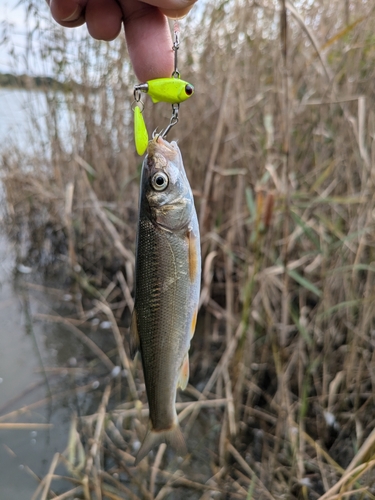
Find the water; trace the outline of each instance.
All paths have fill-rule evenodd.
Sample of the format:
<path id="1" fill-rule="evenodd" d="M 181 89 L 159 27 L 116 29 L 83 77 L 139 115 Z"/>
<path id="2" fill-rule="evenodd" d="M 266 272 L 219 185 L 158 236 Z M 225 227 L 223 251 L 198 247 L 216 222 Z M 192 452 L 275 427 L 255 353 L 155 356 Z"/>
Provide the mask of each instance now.
<path id="1" fill-rule="evenodd" d="M 14 247 L 0 231 L 0 423 L 49 423 L 54 427 L 42 429 L 5 430 L 0 427 L 0 500 L 26 500 L 31 498 L 38 485 L 36 476 L 44 477 L 48 471 L 54 453 L 63 451 L 67 444 L 67 437 L 72 416 L 77 409 L 75 387 L 82 382 L 82 374 L 87 379 L 87 372 L 83 371 L 77 378 L 71 364 L 73 359 L 85 358 L 83 348 L 63 325 L 36 321 L 32 318 L 39 313 L 50 314 L 60 306 L 65 292 L 61 283 L 53 283 L 54 293 L 45 293 L 41 287 L 31 283 L 42 283 L 42 277 L 36 272 L 14 276 Z M 16 90 L 0 89 L 0 149 L 10 148 L 15 144 L 27 151 L 36 146 L 35 141 L 31 141 L 33 127 L 43 131 L 39 137 L 42 142 L 45 124 L 44 115 L 46 108 L 45 96 L 41 93 Z M 20 416 L 13 416 L 10 412 L 45 399 L 49 400 Z M 71 394 L 64 398 L 57 397 L 58 392 L 71 389 Z M 56 484 L 57 492 L 64 486 Z M 31 270 L 19 267 L 23 272 Z"/>
<path id="2" fill-rule="evenodd" d="M 92 353 L 78 341 L 67 326 L 59 322 L 47 322 L 41 315 L 69 317 L 75 313 L 74 295 L 68 295 L 61 275 L 60 279 L 49 279 L 48 287 L 44 286 L 45 278 L 35 271 L 29 274 L 14 273 L 14 252 L 11 244 L 4 236 L 0 236 L 0 469 L 0 500 L 29 500 L 39 485 L 35 475 L 42 478 L 47 474 L 54 454 L 63 452 L 67 448 L 69 431 L 74 415 L 81 415 L 94 412 L 101 396 L 101 377 L 109 374 L 107 370 L 97 363 Z M 113 336 L 96 327 L 85 331 L 105 352 L 114 348 Z M 3 422 L 10 423 L 27 423 L 50 424 L 51 427 L 40 429 L 1 429 Z M 55 480 L 52 488 L 57 494 L 67 490 L 70 484 Z M 21 415 L 15 414 L 15 410 L 26 409 Z M 56 473 L 67 473 L 61 467 Z"/>
<path id="3" fill-rule="evenodd" d="M 41 142 L 46 135 L 45 116 L 47 107 L 44 94 L 40 92 L 31 92 L 24 90 L 20 90 L 0 88 L 0 126 L 1 150 L 10 148 L 15 144 L 26 152 L 30 152 L 34 146 L 38 146 L 36 140 L 37 136 Z M 34 134 L 37 129 L 39 134 Z"/>
<path id="4" fill-rule="evenodd" d="M 7 150 L 12 150 L 12 147 L 16 145 L 17 149 L 29 154 L 35 154 L 40 155 L 41 150 L 47 157 L 50 152 L 49 141 L 49 136 L 47 128 L 51 126 L 48 115 L 47 94 L 41 91 L 33 91 L 14 89 L 0 88 L 0 153 Z M 64 94 L 54 93 L 54 99 L 57 107 L 56 112 L 57 125 L 60 137 L 68 150 L 70 142 L 67 138 L 71 137 L 70 124 L 70 116 L 68 110 L 68 103 Z M 68 140 L 63 140 L 65 136 Z"/>
<path id="5" fill-rule="evenodd" d="M 14 266 L 12 247 L 5 238 L 1 236 L 0 241 L 0 407 L 0 415 L 46 397 L 48 392 L 41 370 L 44 362 L 55 363 L 45 346 L 43 326 L 40 322 L 30 325 L 28 315 L 35 304 L 27 291 L 16 291 L 12 271 Z M 43 430 L 0 430 L 0 500 L 29 499 L 37 486 L 37 482 L 28 471 L 28 467 L 37 475 L 44 474 L 55 451 L 62 450 L 63 437 L 67 430 L 67 411 L 61 410 L 48 414 L 49 410 L 48 406 L 43 405 L 35 412 L 30 412 L 21 418 L 6 418 L 5 422 L 55 422 L 59 431 Z M 0 423 L 4 421 L 0 416 Z"/>

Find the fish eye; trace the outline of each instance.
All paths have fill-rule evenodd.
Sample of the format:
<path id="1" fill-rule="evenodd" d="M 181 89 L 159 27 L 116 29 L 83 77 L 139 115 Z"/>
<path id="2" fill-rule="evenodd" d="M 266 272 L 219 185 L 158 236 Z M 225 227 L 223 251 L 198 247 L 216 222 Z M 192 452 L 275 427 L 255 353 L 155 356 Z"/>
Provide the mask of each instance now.
<path id="1" fill-rule="evenodd" d="M 169 181 L 168 177 L 165 173 L 161 172 L 158 172 L 152 177 L 151 182 L 152 187 L 157 191 L 163 191 L 168 187 Z"/>
<path id="2" fill-rule="evenodd" d="M 191 96 L 194 92 L 194 86 L 190 84 L 187 84 L 185 87 L 185 91 L 186 95 Z"/>

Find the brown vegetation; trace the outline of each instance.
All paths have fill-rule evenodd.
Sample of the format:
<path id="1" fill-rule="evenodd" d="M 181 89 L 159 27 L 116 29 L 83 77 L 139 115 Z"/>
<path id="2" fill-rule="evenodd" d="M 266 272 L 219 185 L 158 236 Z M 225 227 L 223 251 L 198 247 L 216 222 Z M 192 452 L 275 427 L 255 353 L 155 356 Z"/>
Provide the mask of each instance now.
<path id="1" fill-rule="evenodd" d="M 134 443 L 142 437 L 144 416 L 140 363 L 128 361 L 128 335 L 122 349 L 122 326 L 127 326 L 131 307 L 140 160 L 135 154 L 132 136 L 132 81 L 123 40 L 104 45 L 88 38 L 72 47 L 66 30 L 55 29 L 51 41 L 61 74 L 69 68 L 65 47 L 74 52 L 74 63 L 83 86 L 64 97 L 69 110 L 70 136 L 62 136 L 58 125 L 61 94 L 47 92 L 49 152 L 26 158 L 14 151 L 2 155 L 9 217 L 18 234 L 25 223 L 32 237 L 30 258 L 46 248 L 45 228 L 50 226 L 51 256 L 63 252 L 68 258 L 76 278 L 111 322 L 121 362 L 128 374 L 123 403 L 107 411 L 115 382 L 109 381 L 96 414 L 74 421 L 68 452 L 55 459 L 35 498 L 47 498 L 56 465 L 63 461 L 72 475 L 74 488 L 70 498 L 191 498 L 304 499 L 375 498 L 374 412 L 375 255 L 374 251 L 375 183 L 374 133 L 375 13 L 371 2 L 327 0 L 291 3 L 266 0 L 260 4 L 249 2 L 219 2 L 206 7 L 200 23 L 183 23 L 180 70 L 184 79 L 195 84 L 196 95 L 181 106 L 180 121 L 168 138 L 178 138 L 200 218 L 204 275 L 199 325 L 191 350 L 191 384 L 178 407 L 191 454 L 181 462 L 164 457 L 165 447 L 133 469 Z M 150 129 L 166 127 L 171 107 L 165 104 L 152 105 L 146 97 L 145 117 Z M 103 292 L 110 287 L 122 291 L 112 296 Z M 115 364 L 102 352 L 107 368 Z M 112 309 L 120 300 L 124 307 Z M 100 81 L 100 90 L 90 91 Z"/>

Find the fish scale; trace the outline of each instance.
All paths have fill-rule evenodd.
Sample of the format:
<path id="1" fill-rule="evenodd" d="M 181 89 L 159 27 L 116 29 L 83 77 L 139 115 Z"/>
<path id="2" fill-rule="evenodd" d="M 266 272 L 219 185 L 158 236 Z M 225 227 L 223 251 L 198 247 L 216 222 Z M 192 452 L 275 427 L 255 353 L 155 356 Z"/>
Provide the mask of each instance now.
<path id="1" fill-rule="evenodd" d="M 164 406 L 172 410 L 171 399 L 174 403 L 177 380 L 179 375 L 178 370 L 182 363 L 184 355 L 177 355 L 188 349 L 190 339 L 186 338 L 183 326 L 186 321 L 186 304 L 188 300 L 188 293 L 187 288 L 183 282 L 183 276 L 175 276 L 173 284 L 167 286 L 163 291 L 159 285 L 170 278 L 170 274 L 166 275 L 166 270 L 175 269 L 178 264 L 187 260 L 187 244 L 181 244 L 181 239 L 168 234 L 163 234 L 147 221 L 142 221 L 139 245 L 144 245 L 145 251 L 137 262 L 137 272 L 143 271 L 143 278 L 137 287 L 137 296 L 141 305 L 137 311 L 138 317 L 143 316 L 142 323 L 142 328 L 151 334 L 140 338 L 140 346 L 142 354 L 144 374 L 150 410 L 150 414 L 155 415 L 154 427 L 158 428 L 160 412 L 165 414 Z M 174 413 L 169 412 L 163 423 L 165 427 L 171 427 L 175 419 Z M 172 310 L 162 307 L 163 302 L 172 304 Z M 175 378 L 171 378 L 171 371 L 175 374 Z M 173 246 L 173 253 L 167 250 Z M 161 390 L 160 380 L 164 382 Z M 151 297 L 151 302 L 147 301 L 147 297 Z M 169 242 L 170 238 L 178 241 Z"/>
<path id="2" fill-rule="evenodd" d="M 201 273 L 199 231 L 192 193 L 183 166 L 181 154 L 176 143 L 170 144 L 159 137 L 149 143 L 148 154 L 143 162 L 137 244 L 135 302 L 131 328 L 132 342 L 132 355 L 138 347 L 141 353 L 147 396 L 149 405 L 150 425 L 144 441 L 136 459 L 136 464 L 155 446 L 165 441 L 181 454 L 187 451 L 178 422 L 175 407 L 176 390 L 178 386 L 185 388 L 188 376 L 188 352 L 194 328 L 198 305 Z M 153 187 L 151 179 L 160 172 L 169 180 L 166 190 Z"/>

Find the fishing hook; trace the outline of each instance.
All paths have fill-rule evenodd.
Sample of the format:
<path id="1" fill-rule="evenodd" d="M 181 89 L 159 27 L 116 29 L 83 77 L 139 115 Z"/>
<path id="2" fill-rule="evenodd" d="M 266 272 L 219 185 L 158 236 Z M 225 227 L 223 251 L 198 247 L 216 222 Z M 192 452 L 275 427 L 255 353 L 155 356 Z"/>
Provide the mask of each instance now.
<path id="1" fill-rule="evenodd" d="M 169 124 L 163 132 L 162 130 L 160 134 L 159 134 L 162 138 L 166 138 L 166 136 L 172 127 L 177 124 L 179 120 L 179 115 L 178 117 L 179 111 L 179 104 L 172 104 L 172 116 Z"/>

